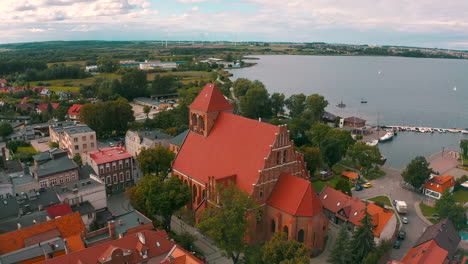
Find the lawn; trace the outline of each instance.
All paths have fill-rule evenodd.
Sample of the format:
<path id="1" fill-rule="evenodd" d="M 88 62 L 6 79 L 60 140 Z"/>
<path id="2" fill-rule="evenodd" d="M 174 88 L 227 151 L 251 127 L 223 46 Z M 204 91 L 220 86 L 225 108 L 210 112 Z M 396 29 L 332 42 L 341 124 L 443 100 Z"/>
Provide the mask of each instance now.
<path id="1" fill-rule="evenodd" d="M 29 147 L 18 147 L 16 153 L 25 153 L 38 154 L 39 152 L 33 147 L 31 146 L 27 146 Z"/>
<path id="2" fill-rule="evenodd" d="M 387 206 L 392 206 L 390 199 L 386 196 L 378 196 L 368 199 L 369 200 L 375 202 L 379 201 L 383 203 Z"/>
<path id="3" fill-rule="evenodd" d="M 167 72 L 151 73 L 147 74 L 147 80 L 151 81 L 154 80 L 155 76 L 159 75 L 160 76 L 172 75 L 180 80 L 185 83 L 187 82 L 205 80 L 209 80 L 213 78 L 213 72 L 197 71 L 187 71 L 175 72 L 169 71 L 171 72 Z"/>
<path id="4" fill-rule="evenodd" d="M 419 207 L 420 207 L 422 214 L 428 218 L 431 218 L 433 214 L 437 213 L 436 212 L 435 208 L 424 204 L 422 203 L 420 203 Z"/>
<path id="5" fill-rule="evenodd" d="M 464 190 L 458 190 L 458 191 L 453 193 L 453 195 L 456 201 L 463 204 L 467 202 L 468 202 L 468 191 Z"/>
<path id="6" fill-rule="evenodd" d="M 87 86 L 92 84 L 96 78 L 100 78 L 119 79 L 122 77 L 116 74 L 110 73 L 101 73 L 103 74 L 98 74 L 91 77 L 86 78 L 82 79 L 66 79 L 54 80 L 50 80 L 31 82 L 31 86 L 42 86 L 38 83 L 42 83 L 49 84 L 45 87 L 53 91 L 64 91 L 79 92 L 80 86 Z"/>
<path id="7" fill-rule="evenodd" d="M 317 179 L 312 181 L 312 184 L 315 190 L 319 192 L 323 190 L 327 183 L 331 186 L 329 187 L 335 187 L 336 184 L 340 179 L 341 178 L 336 176 L 327 180 L 323 180 Z"/>

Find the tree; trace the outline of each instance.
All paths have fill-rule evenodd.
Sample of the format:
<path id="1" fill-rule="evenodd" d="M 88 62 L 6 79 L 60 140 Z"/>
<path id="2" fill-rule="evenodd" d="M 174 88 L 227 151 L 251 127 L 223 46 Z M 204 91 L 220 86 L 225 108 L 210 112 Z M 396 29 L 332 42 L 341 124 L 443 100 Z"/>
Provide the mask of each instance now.
<path id="1" fill-rule="evenodd" d="M 374 168 L 374 165 L 383 165 L 383 161 L 378 147 L 374 146 L 370 146 L 363 142 L 358 142 L 352 146 L 348 150 L 348 156 L 354 161 L 356 165 L 359 165 L 362 169 L 363 174 L 367 176 L 372 168 Z"/>
<path id="2" fill-rule="evenodd" d="M 138 184 L 129 191 L 130 201 L 135 208 L 151 218 L 151 219 L 155 219 L 155 215 L 158 215 L 162 217 L 165 228 L 166 231 L 170 232 L 170 224 L 172 215 L 190 201 L 190 190 L 179 178 L 174 176 L 169 178 L 168 180 L 163 180 L 159 177 L 150 176 L 146 176 L 138 182 Z"/>
<path id="3" fill-rule="evenodd" d="M 148 116 L 151 109 L 148 105 L 146 105 L 143 107 L 143 111 L 146 115 L 147 119 L 150 117 Z"/>
<path id="4" fill-rule="evenodd" d="M 271 117 L 271 106 L 268 91 L 263 87 L 253 87 L 247 91 L 245 96 L 240 97 L 240 107 L 242 115 L 246 117 L 256 119 L 260 117 L 266 118 Z"/>
<path id="5" fill-rule="evenodd" d="M 317 94 L 313 94 L 309 96 L 308 96 L 306 100 L 307 110 L 307 116 L 314 122 L 316 122 L 320 120 L 323 116 L 325 112 L 325 108 L 329 105 L 328 101 L 322 96 Z"/>
<path id="6" fill-rule="evenodd" d="M 334 264 L 346 264 L 351 263 L 352 255 L 350 249 L 350 242 L 348 230 L 347 231 L 346 225 L 343 224 L 341 227 L 329 256 L 328 261 L 329 263 Z"/>
<path id="7" fill-rule="evenodd" d="M 146 74 L 144 71 L 138 69 L 134 69 L 122 75 L 121 88 L 119 94 L 124 97 L 130 100 L 137 97 L 148 96 L 148 84 Z"/>
<path id="8" fill-rule="evenodd" d="M 156 75 L 151 85 L 151 93 L 156 95 L 159 94 L 163 94 L 172 93 L 176 91 L 176 80 L 174 76 L 170 75 L 163 75 L 165 76 L 160 75 Z"/>
<path id="9" fill-rule="evenodd" d="M 166 178 L 168 171 L 171 167 L 171 162 L 175 159 L 175 154 L 171 151 L 161 146 L 158 146 L 154 148 L 145 149 L 147 148 L 141 150 L 137 157 L 138 164 L 143 174 L 154 174 L 160 177 Z"/>
<path id="10" fill-rule="evenodd" d="M 404 181 L 409 184 L 418 189 L 430 178 L 430 174 L 432 173 L 432 169 L 429 168 L 429 164 L 424 156 L 417 156 L 409 163 L 402 174 Z"/>
<path id="11" fill-rule="evenodd" d="M 376 251 L 372 252 L 371 252 L 363 259 L 361 264 L 373 264 L 378 263 L 378 262 L 380 259 L 382 257 L 380 252 Z"/>
<path id="12" fill-rule="evenodd" d="M 364 217 L 360 220 L 361 223 L 353 233 L 350 245 L 351 245 L 350 250 L 353 256 L 352 257 L 353 263 L 359 263 L 371 252 L 375 251 L 375 245 L 373 232 L 372 217 L 367 210 L 367 204 L 364 210 Z"/>
<path id="13" fill-rule="evenodd" d="M 120 96 L 118 94 L 121 89 L 121 84 L 119 80 L 117 79 L 111 79 L 99 78 L 95 80 L 96 84 L 92 84 L 96 86 L 97 94 L 96 93 L 97 98 L 104 100 L 116 99 Z"/>
<path id="14" fill-rule="evenodd" d="M 226 186 L 218 189 L 219 201 L 218 206 L 213 206 L 202 211 L 199 222 L 197 226 L 201 231 L 212 238 L 220 249 L 236 264 L 239 262 L 241 253 L 245 251 L 247 243 L 246 239 L 248 226 L 249 226 L 248 215 L 254 217 L 257 207 L 254 201 L 249 195 L 242 191 L 232 184 Z"/>
<path id="15" fill-rule="evenodd" d="M 271 96 L 270 101 L 271 99 L 271 104 L 273 116 L 277 116 L 279 114 L 283 114 L 284 112 L 285 99 L 285 95 L 281 93 L 273 93 Z"/>
<path id="16" fill-rule="evenodd" d="M 323 163 L 323 156 L 321 150 L 317 147 L 312 147 L 305 145 L 304 145 L 298 149 L 303 155 L 304 153 L 304 159 L 307 164 L 307 168 L 310 172 L 312 176 L 314 175 L 317 170 L 318 169 L 322 167 Z"/>
<path id="17" fill-rule="evenodd" d="M 447 218 L 451 220 L 454 226 L 458 231 L 463 230 L 466 226 L 466 220 L 467 222 L 465 211 L 466 211 L 463 205 L 458 205 L 453 195 L 446 189 L 439 200 L 436 200 L 435 210 L 439 214 L 439 218 L 442 219 Z"/>
<path id="18" fill-rule="evenodd" d="M 465 159 L 468 159 L 468 140 L 464 139 L 466 140 L 461 140 L 460 143 L 460 147 L 462 151 L 462 154 Z"/>
<path id="19" fill-rule="evenodd" d="M 238 78 L 235 82 L 234 80 L 233 86 L 236 97 L 239 97 L 244 96 L 251 87 L 252 86 L 252 82 L 250 80 L 243 78 Z"/>
<path id="20" fill-rule="evenodd" d="M 82 159 L 80 154 L 76 153 L 73 158 L 74 161 L 77 165 L 81 166 L 82 164 Z"/>
<path id="21" fill-rule="evenodd" d="M 323 142 L 327 139 L 327 137 L 328 133 L 333 129 L 328 125 L 323 123 L 315 123 L 307 132 L 306 130 L 306 134 L 313 146 L 321 147 Z"/>
<path id="22" fill-rule="evenodd" d="M 349 195 L 347 196 L 352 196 L 351 187 L 349 181 L 345 179 L 341 178 L 336 184 L 334 188 L 334 189 L 339 190 L 345 194 Z"/>
<path id="23" fill-rule="evenodd" d="M 303 113 L 306 108 L 306 97 L 303 93 L 299 94 L 292 95 L 287 99 L 285 100 L 285 104 L 286 106 L 289 110 L 289 115 L 293 118 L 298 116 Z"/>
<path id="24" fill-rule="evenodd" d="M 325 161 L 329 167 L 330 169 L 334 165 L 339 161 L 340 161 L 342 157 L 340 153 L 340 143 L 338 140 L 331 138 L 327 138 L 325 142 L 324 141 L 321 148 L 324 158 Z"/>
<path id="25" fill-rule="evenodd" d="M 282 232 L 276 232 L 270 241 L 267 242 L 263 247 L 263 256 L 262 258 L 265 263 L 278 264 L 286 263 L 288 261 L 292 263 L 299 264 L 308 264 L 310 260 L 309 259 L 309 255 L 307 247 L 302 243 L 292 240 L 288 241 L 286 233 Z"/>
<path id="26" fill-rule="evenodd" d="M 5 137 L 9 135 L 13 132 L 13 129 L 10 123 L 5 121 L 1 123 L 0 124 L 0 136 Z"/>
<path id="27" fill-rule="evenodd" d="M 68 107 L 64 105 L 60 105 L 53 111 L 52 116 L 56 118 L 57 118 L 58 121 L 62 121 L 66 120 L 66 116 L 68 112 L 69 107 Z"/>
<path id="28" fill-rule="evenodd" d="M 118 70 L 119 68 L 119 59 L 109 58 L 101 58 L 97 60 L 98 71 L 101 72 L 107 72 L 112 73 Z"/>

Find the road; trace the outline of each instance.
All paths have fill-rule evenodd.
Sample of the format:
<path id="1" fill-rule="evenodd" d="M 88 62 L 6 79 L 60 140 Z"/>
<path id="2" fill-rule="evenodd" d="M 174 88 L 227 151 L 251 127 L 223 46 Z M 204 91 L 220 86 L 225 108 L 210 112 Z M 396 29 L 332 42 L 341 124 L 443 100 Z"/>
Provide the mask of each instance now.
<path id="1" fill-rule="evenodd" d="M 387 195 L 392 201 L 393 199 L 406 201 L 408 208 L 408 212 L 405 216 L 409 219 L 409 224 L 402 224 L 401 229 L 407 232 L 406 240 L 402 241 L 401 249 L 393 249 L 390 256 L 390 259 L 395 260 L 401 260 L 405 255 L 413 246 L 428 225 L 417 215 L 415 206 L 425 197 L 423 195 L 402 188 L 403 179 L 399 170 L 387 167 L 381 168 L 386 172 L 386 176 L 370 181 L 375 186 L 358 192 L 353 191 L 353 196 L 362 199 L 368 199 L 376 196 Z"/>

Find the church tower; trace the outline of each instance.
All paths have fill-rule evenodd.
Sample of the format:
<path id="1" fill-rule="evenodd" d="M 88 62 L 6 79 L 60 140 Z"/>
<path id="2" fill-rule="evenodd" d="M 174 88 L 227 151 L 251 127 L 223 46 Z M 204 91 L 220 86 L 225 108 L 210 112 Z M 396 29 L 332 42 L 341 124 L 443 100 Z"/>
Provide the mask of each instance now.
<path id="1" fill-rule="evenodd" d="M 233 113 L 234 108 L 225 98 L 217 86 L 212 83 L 207 83 L 203 89 L 193 102 L 189 107 L 190 110 L 189 115 L 189 126 L 191 131 L 202 135 L 206 137 L 208 136 L 217 118 L 219 113 L 223 111 Z"/>

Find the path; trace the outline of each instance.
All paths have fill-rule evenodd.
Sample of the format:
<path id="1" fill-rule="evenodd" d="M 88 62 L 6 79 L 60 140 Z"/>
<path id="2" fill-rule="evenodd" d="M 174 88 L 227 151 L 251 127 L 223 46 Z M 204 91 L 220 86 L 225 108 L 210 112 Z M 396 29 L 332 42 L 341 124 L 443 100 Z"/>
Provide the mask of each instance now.
<path id="1" fill-rule="evenodd" d="M 325 246 L 324 250 L 318 257 L 312 258 L 310 260 L 310 264 L 322 264 L 320 263 L 326 264 L 334 244 L 338 233 L 339 231 L 339 227 L 332 223 L 329 223 L 329 229 L 327 242 Z"/>

